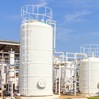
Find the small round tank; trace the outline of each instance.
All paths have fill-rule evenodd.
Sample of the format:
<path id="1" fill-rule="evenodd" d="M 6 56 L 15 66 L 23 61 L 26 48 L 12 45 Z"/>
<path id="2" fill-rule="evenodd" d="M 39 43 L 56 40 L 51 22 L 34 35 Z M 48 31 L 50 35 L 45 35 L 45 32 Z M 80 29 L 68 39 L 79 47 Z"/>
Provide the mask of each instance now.
<path id="1" fill-rule="evenodd" d="M 14 78 L 15 80 L 14 76 L 15 78 L 15 72 L 14 68 L 10 68 L 9 71 L 8 76 L 9 80 L 8 78 L 8 83 L 9 83 L 13 82 L 14 84 Z"/>
<path id="2" fill-rule="evenodd" d="M 80 63 L 80 73 L 79 77 L 80 76 L 79 80 L 80 82 L 79 81 L 80 89 L 81 93 L 88 95 L 94 96 L 98 96 L 99 94 L 99 58 L 96 58 L 92 57 L 90 58 L 81 60 Z"/>

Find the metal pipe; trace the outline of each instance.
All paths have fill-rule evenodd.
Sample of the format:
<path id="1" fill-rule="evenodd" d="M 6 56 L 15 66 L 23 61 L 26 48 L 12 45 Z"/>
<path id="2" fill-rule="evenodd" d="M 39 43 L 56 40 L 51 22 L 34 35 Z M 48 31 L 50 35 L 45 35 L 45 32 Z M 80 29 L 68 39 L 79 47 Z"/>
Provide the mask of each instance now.
<path id="1" fill-rule="evenodd" d="M 61 69 L 61 65 L 59 63 L 59 97 L 60 95 L 60 77 Z"/>
<path id="2" fill-rule="evenodd" d="M 77 81 L 76 72 L 76 62 L 75 62 L 74 67 L 74 95 L 76 95 L 76 89 L 77 91 L 76 86 L 77 86 L 76 79 Z M 76 53 L 74 56 L 75 61 L 76 60 L 77 58 Z"/>
<path id="3" fill-rule="evenodd" d="M 62 54 L 62 57 L 63 61 L 65 59 L 64 55 L 65 57 L 64 52 L 58 52 L 54 51 L 54 53 L 58 54 Z"/>
<path id="4" fill-rule="evenodd" d="M 84 56 L 84 58 L 87 58 L 87 54 L 79 53 L 73 53 L 67 52 L 66 55 L 66 61 L 69 61 L 69 58 L 73 58 L 71 59 L 75 60 L 74 69 L 74 95 L 76 95 L 77 87 L 76 89 L 77 85 L 76 87 L 77 83 L 76 80 L 77 82 L 76 71 L 77 73 L 76 69 L 76 66 L 77 62 L 76 64 L 77 56 Z M 69 57 L 69 55 L 73 55 L 73 57 Z M 71 66 L 71 68 L 72 68 L 72 67 Z"/>
<path id="5" fill-rule="evenodd" d="M 55 93 L 57 93 L 57 68 L 56 70 L 56 81 L 55 88 L 56 86 L 55 90 Z"/>
<path id="6" fill-rule="evenodd" d="M 53 34 L 54 38 L 53 36 L 53 51 L 57 50 L 56 49 L 56 22 L 52 20 L 48 20 L 45 22 L 51 25 L 54 25 Z M 56 87 L 55 91 L 57 94 L 57 77 L 56 80 Z"/>
<path id="7" fill-rule="evenodd" d="M 17 89 L 15 88 L 16 86 L 16 67 L 14 67 L 14 85 L 15 83 L 14 89 Z"/>
<path id="8" fill-rule="evenodd" d="M 59 96 L 60 94 L 60 74 L 61 72 L 60 67 L 60 63 L 59 66 Z M 62 60 L 64 60 L 64 52 L 58 52 L 54 51 L 54 53 L 61 54 L 62 54 Z M 56 91 L 55 91 L 57 94 L 57 78 L 56 81 Z"/>
<path id="9" fill-rule="evenodd" d="M 53 45 L 55 51 L 56 47 L 56 24 L 54 24 L 54 47 Z"/>
<path id="10" fill-rule="evenodd" d="M 15 98 L 13 96 L 13 80 L 11 83 L 11 99 Z"/>
<path id="11" fill-rule="evenodd" d="M 68 61 L 68 57 L 69 59 L 68 55 L 76 55 L 76 57 L 79 56 L 84 56 L 84 58 L 87 58 L 87 54 L 81 53 L 76 53 L 66 52 L 66 61 Z M 74 57 L 69 57 L 72 58 Z"/>
<path id="12" fill-rule="evenodd" d="M 53 42 L 53 48 L 55 52 L 56 48 L 56 21 L 50 20 L 48 20 L 45 22 L 51 25 L 54 25 L 53 34 L 54 38 L 53 36 L 54 41 L 53 39 L 54 44 Z"/>
<path id="13" fill-rule="evenodd" d="M 84 58 L 87 58 L 87 54 L 81 53 L 75 53 L 76 57 L 79 56 L 84 56 Z"/>
<path id="14" fill-rule="evenodd" d="M 88 57 L 88 70 L 89 68 L 88 77 L 88 94 L 90 97 L 90 59 Z"/>

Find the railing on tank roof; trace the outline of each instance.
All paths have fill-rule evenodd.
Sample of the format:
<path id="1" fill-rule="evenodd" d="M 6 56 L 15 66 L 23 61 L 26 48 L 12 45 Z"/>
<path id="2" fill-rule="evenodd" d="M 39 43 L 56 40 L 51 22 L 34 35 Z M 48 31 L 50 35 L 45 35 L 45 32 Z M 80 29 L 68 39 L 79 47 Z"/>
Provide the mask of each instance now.
<path id="1" fill-rule="evenodd" d="M 99 57 L 99 44 L 86 44 L 81 46 L 80 47 L 80 52 L 83 53 L 87 54 L 88 57 L 92 57 L 93 53 L 95 57 Z"/>
<path id="2" fill-rule="evenodd" d="M 23 21 L 24 22 L 28 22 L 32 20 L 35 20 L 41 22 L 46 22 L 46 20 L 52 20 L 52 9 L 51 9 L 48 7 L 40 5 L 26 5 L 22 7 L 21 10 L 21 17 Z"/>

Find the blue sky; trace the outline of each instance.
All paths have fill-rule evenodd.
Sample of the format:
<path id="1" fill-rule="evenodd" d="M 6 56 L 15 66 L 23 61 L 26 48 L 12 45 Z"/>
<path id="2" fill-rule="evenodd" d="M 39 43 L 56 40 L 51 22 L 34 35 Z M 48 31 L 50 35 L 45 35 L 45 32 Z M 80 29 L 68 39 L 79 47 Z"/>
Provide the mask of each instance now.
<path id="1" fill-rule="evenodd" d="M 57 42 L 56 50 L 58 51 L 62 51 L 67 52 L 65 51 L 74 52 L 79 52 L 79 49 L 80 45 L 87 44 L 95 44 L 99 43 L 99 0 L 0 0 L 0 39 L 9 40 L 19 41 L 20 37 L 20 27 L 21 21 L 20 14 L 20 10 L 23 5 L 32 4 L 39 4 L 47 6 L 53 9 L 53 19 L 56 20 L 57 24 Z"/>

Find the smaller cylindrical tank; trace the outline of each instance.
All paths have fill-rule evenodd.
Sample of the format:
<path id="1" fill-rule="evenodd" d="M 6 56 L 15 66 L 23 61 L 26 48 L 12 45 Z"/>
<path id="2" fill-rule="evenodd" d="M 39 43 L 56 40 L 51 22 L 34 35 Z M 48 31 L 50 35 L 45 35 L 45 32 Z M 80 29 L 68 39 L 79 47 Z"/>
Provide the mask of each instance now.
<path id="1" fill-rule="evenodd" d="M 9 82 L 14 82 L 15 72 L 14 68 L 10 69 L 9 70 L 8 79 L 9 77 L 8 82 L 11 83 Z"/>
<path id="2" fill-rule="evenodd" d="M 67 80 L 74 76 L 74 64 L 73 66 L 72 62 L 67 62 L 66 69 L 66 78 Z"/>
<path id="3" fill-rule="evenodd" d="M 99 94 L 99 58 L 96 58 L 92 57 L 90 58 L 81 60 L 80 63 L 80 73 L 79 77 L 80 75 L 79 81 L 79 85 L 81 93 L 93 96 L 98 96 Z"/>
<path id="4" fill-rule="evenodd" d="M 0 81 L 0 82 L 2 85 L 6 84 L 6 64 L 0 64 L 0 68 L 1 68 L 0 72 L 1 72 L 0 76 L 2 77 Z"/>
<path id="5" fill-rule="evenodd" d="M 10 59 L 9 60 L 11 65 L 13 65 L 15 62 L 15 52 L 14 51 L 10 51 L 9 53 Z"/>

